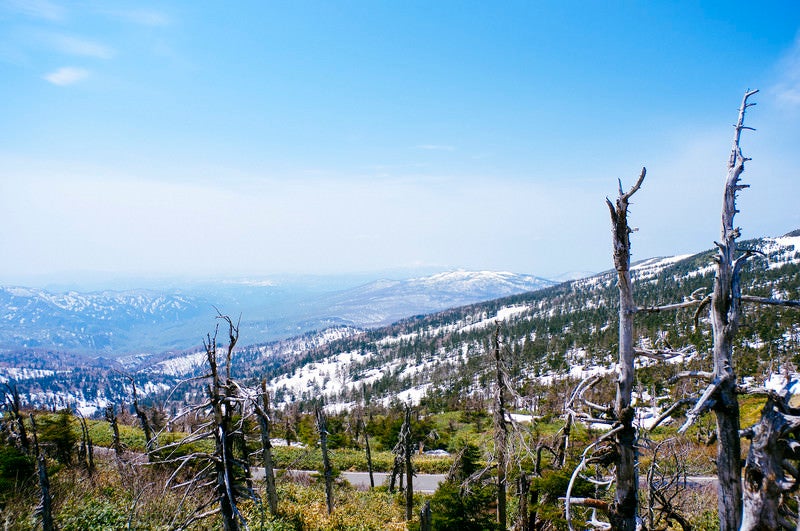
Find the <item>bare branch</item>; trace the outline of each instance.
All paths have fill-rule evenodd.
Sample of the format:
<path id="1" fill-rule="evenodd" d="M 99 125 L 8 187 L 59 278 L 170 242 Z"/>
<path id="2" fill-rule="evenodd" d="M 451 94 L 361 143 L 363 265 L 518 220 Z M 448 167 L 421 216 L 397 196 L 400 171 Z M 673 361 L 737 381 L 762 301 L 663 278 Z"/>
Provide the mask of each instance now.
<path id="1" fill-rule="evenodd" d="M 572 505 L 576 505 L 599 509 L 603 511 L 608 511 L 609 507 L 609 503 L 605 501 L 593 498 L 587 498 L 583 497 L 581 498 L 571 498 L 570 503 Z M 567 498 L 559 498 L 560 501 L 563 501 Z"/>
<path id="2" fill-rule="evenodd" d="M 700 415 L 708 411 L 713 407 L 714 403 L 713 395 L 717 392 L 720 387 L 725 381 L 725 379 L 717 378 L 708 386 L 695 405 L 687 414 L 687 419 L 678 431 L 679 434 L 684 434 Z"/>
<path id="3" fill-rule="evenodd" d="M 700 379 L 709 382 L 713 381 L 714 376 L 713 372 L 703 371 L 682 371 L 668 379 L 668 383 L 674 383 L 681 379 L 694 378 Z"/>
<path id="4" fill-rule="evenodd" d="M 684 356 L 692 354 L 695 352 L 693 347 L 690 346 L 683 349 L 675 350 L 656 350 L 640 348 L 634 349 L 634 353 L 638 356 L 640 356 L 659 361 L 666 361 L 680 356 Z"/>
<path id="5" fill-rule="evenodd" d="M 682 301 L 683 302 L 659 306 L 644 307 L 640 307 L 636 309 L 637 312 L 652 313 L 657 313 L 665 311 L 670 311 L 694 306 L 702 304 L 706 297 L 701 293 L 697 293 L 705 290 L 701 289 L 694 292 L 689 299 Z"/>
<path id="6" fill-rule="evenodd" d="M 671 406 L 660 415 L 654 422 L 651 426 L 648 431 L 652 431 L 654 429 L 670 416 L 673 413 L 680 408 L 684 406 L 693 402 L 693 399 L 689 398 L 685 398 L 678 401 Z"/>
<path id="7" fill-rule="evenodd" d="M 770 298 L 747 295 L 743 295 L 738 298 L 743 302 L 766 305 L 790 307 L 800 307 L 800 300 L 782 300 Z"/>
<path id="8" fill-rule="evenodd" d="M 703 309 L 710 304 L 713 296 L 709 295 L 702 300 L 698 306 L 696 311 L 693 317 L 693 321 L 695 329 L 699 326 L 699 319 Z"/>

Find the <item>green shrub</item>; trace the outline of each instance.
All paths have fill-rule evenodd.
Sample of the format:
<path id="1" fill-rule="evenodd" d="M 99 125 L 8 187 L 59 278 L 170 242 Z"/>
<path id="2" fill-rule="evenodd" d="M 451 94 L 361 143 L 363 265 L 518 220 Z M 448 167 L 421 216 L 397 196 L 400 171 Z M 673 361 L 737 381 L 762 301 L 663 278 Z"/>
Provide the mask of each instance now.
<path id="1" fill-rule="evenodd" d="M 474 485 L 467 491 L 462 491 L 458 483 L 447 481 L 440 485 L 431 500 L 432 528 L 441 531 L 488 531 L 497 529 L 494 512 L 490 509 L 495 500 L 496 490 L 490 485 Z"/>
<path id="2" fill-rule="evenodd" d="M 59 528 L 63 531 L 107 531 L 128 529 L 127 524 L 128 516 L 125 509 L 106 499 L 95 499 L 87 497 L 83 499 L 83 503 L 68 505 L 59 513 Z"/>
<path id="3" fill-rule="evenodd" d="M 8 494 L 13 494 L 19 485 L 27 482 L 33 477 L 35 470 L 34 463 L 32 459 L 13 447 L 3 445 L 0 449 L 0 497 L 4 497 Z"/>

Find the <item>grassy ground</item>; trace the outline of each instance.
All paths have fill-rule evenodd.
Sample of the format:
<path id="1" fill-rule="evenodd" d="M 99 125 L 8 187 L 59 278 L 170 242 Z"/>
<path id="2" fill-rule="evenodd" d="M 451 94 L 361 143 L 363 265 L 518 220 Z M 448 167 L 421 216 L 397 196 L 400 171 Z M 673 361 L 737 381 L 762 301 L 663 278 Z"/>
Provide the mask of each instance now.
<path id="1" fill-rule="evenodd" d="M 193 509 L 211 494 L 202 490 L 189 493 L 185 498 L 182 489 L 164 488 L 169 472 L 155 467 L 118 463 L 112 455 L 97 457 L 97 469 L 91 476 L 76 467 L 50 466 L 50 478 L 55 524 L 60 531 L 168 530 L 189 518 Z M 247 500 L 241 501 L 240 508 L 252 530 L 286 531 L 291 530 L 324 531 L 343 530 L 405 530 L 403 498 L 397 494 L 388 494 L 385 489 L 361 491 L 337 482 L 334 496 L 335 512 L 327 514 L 323 486 L 314 480 L 301 483 L 279 480 L 279 513 L 271 516 L 262 504 Z M 41 527 L 35 512 L 39 496 L 37 484 L 32 478 L 20 484 L 0 502 L 0 525 L 5 529 L 32 531 Z M 190 529 L 221 529 L 221 524 L 216 515 L 190 525 Z M 258 483 L 255 490 L 264 498 L 264 493 Z"/>

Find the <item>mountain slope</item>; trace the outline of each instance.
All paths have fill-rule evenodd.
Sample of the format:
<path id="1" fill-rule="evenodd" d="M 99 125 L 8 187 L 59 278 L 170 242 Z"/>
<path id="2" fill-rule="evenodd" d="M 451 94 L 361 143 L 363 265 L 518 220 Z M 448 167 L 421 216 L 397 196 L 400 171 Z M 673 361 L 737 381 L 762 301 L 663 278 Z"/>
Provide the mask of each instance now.
<path id="1" fill-rule="evenodd" d="M 385 280 L 338 292 L 304 289 L 294 285 L 284 285 L 274 282 L 248 282 L 195 286 L 192 290 L 152 291 L 145 290 L 54 293 L 40 289 L 0 286 L 0 348 L 11 351 L 30 348 L 77 352 L 109 356 L 146 352 L 180 351 L 197 345 L 216 308 L 230 315 L 243 315 L 241 332 L 253 342 L 283 338 L 339 324 L 358 326 L 375 326 L 413 315 L 433 312 L 454 306 L 541 288 L 553 284 L 543 279 L 507 273 L 459 271 L 410 280 Z"/>
<path id="2" fill-rule="evenodd" d="M 540 277 L 502 272 L 481 271 L 475 272 L 459 270 L 404 281 L 382 280 L 357 288 L 325 297 L 321 302 L 331 317 L 336 316 L 357 326 L 368 326 L 385 325 L 404 317 L 428 313 L 514 294 L 537 290 L 556 284 Z"/>
<path id="3" fill-rule="evenodd" d="M 564 405 L 556 389 L 569 383 L 565 378 L 612 371 L 616 360 L 617 289 L 615 272 L 610 272 L 534 291 L 406 319 L 388 326 L 364 330 L 351 327 L 339 327 L 282 341 L 244 347 L 235 351 L 233 375 L 251 384 L 267 377 L 277 405 L 323 401 L 337 409 L 365 400 L 388 404 L 394 401 L 422 401 L 440 407 L 490 399 L 491 366 L 488 355 L 491 332 L 499 325 L 510 377 L 519 394 L 514 407 L 541 408 L 550 400 L 556 410 Z M 17 382 L 26 400 L 39 404 L 76 402 L 90 411 L 92 404 L 129 400 L 130 388 L 112 369 L 122 369 L 134 375 L 138 386 L 152 400 L 165 400 L 165 389 L 183 380 L 179 393 L 170 396 L 176 407 L 201 395 L 203 389 L 187 379 L 205 372 L 203 353 L 189 351 L 178 355 L 140 356 L 111 361 L 97 358 L 90 366 L 80 365 L 77 358 L 65 360 L 52 353 L 49 361 L 30 363 L 30 353 L 21 352 L 0 366 L 0 379 Z M 783 362 L 800 363 L 800 317 L 797 310 L 747 307 L 736 345 L 737 368 L 742 376 L 765 376 Z M 713 283 L 712 250 L 697 254 L 645 260 L 633 265 L 634 292 L 638 305 L 655 305 L 679 301 L 701 288 L 709 292 Z M 764 255 L 750 261 L 743 271 L 743 293 L 787 299 L 800 299 L 800 236 L 744 241 L 740 247 L 760 250 Z M 666 342 L 676 347 L 693 345 L 699 354 L 676 360 L 675 370 L 708 370 L 706 352 L 710 344 L 707 322 L 693 327 L 694 309 L 637 316 L 635 333 L 640 346 L 647 347 Z M 643 360 L 637 378 L 650 397 L 669 395 L 664 374 L 650 371 L 649 362 Z M 364 292 L 381 293 L 378 286 Z M 243 332 L 240 345 L 250 340 Z"/>
<path id="4" fill-rule="evenodd" d="M 314 401 L 324 396 L 329 403 L 348 404 L 368 398 L 375 400 L 453 400 L 461 403 L 487 392 L 491 371 L 487 354 L 490 334 L 499 323 L 512 378 L 520 390 L 534 383 L 546 386 L 556 378 L 584 376 L 594 372 L 611 372 L 616 360 L 617 289 L 615 273 L 609 272 L 530 293 L 450 310 L 341 339 L 273 369 L 255 370 L 269 374 L 276 402 Z M 743 375 L 757 375 L 775 364 L 795 360 L 800 342 L 800 316 L 796 310 L 748 307 L 738 336 L 737 355 Z M 709 293 L 713 284 L 712 251 L 698 254 L 645 260 L 632 267 L 636 298 L 640 305 L 658 305 L 682 300 L 700 288 Z M 743 272 L 744 293 L 787 299 L 800 299 L 800 237 L 782 237 L 742 242 L 742 248 L 759 249 L 765 256 L 752 261 Z M 664 341 L 676 346 L 694 345 L 700 355 L 674 360 L 685 367 L 703 367 L 705 350 L 710 345 L 708 326 L 693 327 L 694 308 L 675 313 L 648 314 L 637 317 L 636 332 L 640 346 L 649 347 Z M 655 387 L 663 386 L 664 381 L 653 381 Z"/>

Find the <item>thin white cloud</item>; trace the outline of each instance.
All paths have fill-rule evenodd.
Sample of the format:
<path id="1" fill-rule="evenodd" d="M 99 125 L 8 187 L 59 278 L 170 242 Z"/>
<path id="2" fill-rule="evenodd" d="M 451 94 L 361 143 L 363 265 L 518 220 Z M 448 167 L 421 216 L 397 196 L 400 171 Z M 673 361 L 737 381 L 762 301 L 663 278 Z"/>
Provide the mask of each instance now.
<path id="1" fill-rule="evenodd" d="M 456 147 L 448 145 L 425 144 L 414 146 L 418 149 L 436 151 L 455 151 Z"/>
<path id="2" fill-rule="evenodd" d="M 54 71 L 45 75 L 44 79 L 55 85 L 62 86 L 72 85 L 88 77 L 89 73 L 87 70 L 74 67 L 61 67 Z"/>
<path id="3" fill-rule="evenodd" d="M 794 107 L 800 107 L 800 35 L 798 35 L 793 46 L 787 53 L 779 63 L 778 67 L 779 71 L 778 80 L 772 88 L 777 100 L 787 106 Z"/>
<path id="4" fill-rule="evenodd" d="M 97 42 L 77 37 L 65 35 L 53 35 L 52 39 L 54 46 L 62 53 L 71 55 L 91 57 L 103 59 L 109 59 L 113 57 L 115 52 L 112 48 Z"/>
<path id="5" fill-rule="evenodd" d="M 105 14 L 133 23 L 144 26 L 153 27 L 160 27 L 170 25 L 170 18 L 164 13 L 159 11 L 146 9 L 136 9 L 138 10 L 116 11 L 104 11 Z"/>
<path id="6" fill-rule="evenodd" d="M 32 17 L 54 21 L 62 20 L 65 15 L 65 10 L 60 6 L 47 0 L 7 0 L 6 6 L 15 11 L 20 12 Z"/>

